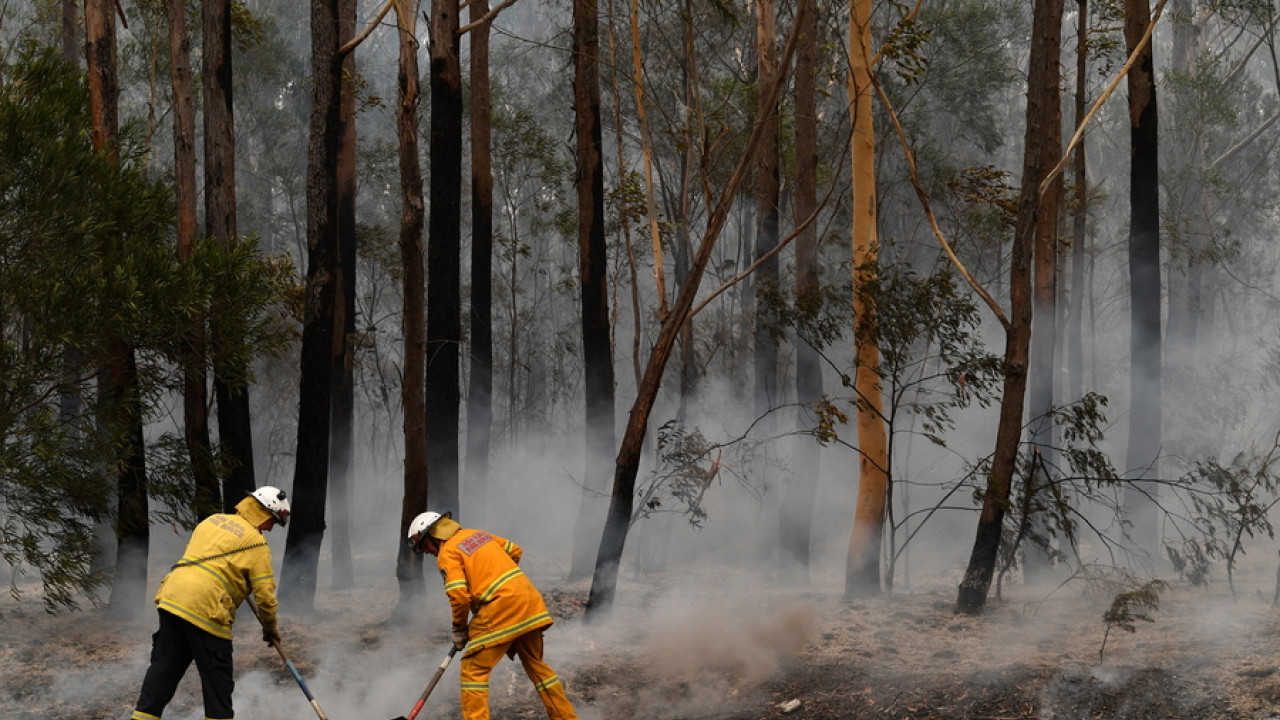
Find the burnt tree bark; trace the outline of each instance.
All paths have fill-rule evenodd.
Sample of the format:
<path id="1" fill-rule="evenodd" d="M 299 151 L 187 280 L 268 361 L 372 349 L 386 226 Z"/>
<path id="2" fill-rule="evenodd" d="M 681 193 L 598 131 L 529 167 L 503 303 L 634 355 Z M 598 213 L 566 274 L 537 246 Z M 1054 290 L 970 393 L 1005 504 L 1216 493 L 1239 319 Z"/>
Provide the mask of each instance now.
<path id="1" fill-rule="evenodd" d="M 460 346 L 461 340 L 461 237 L 462 131 L 463 102 L 461 80 L 458 0 L 437 0 L 431 5 L 430 24 L 430 203 L 428 223 L 426 351 L 427 359 L 426 392 L 427 462 L 430 478 L 429 505 L 439 511 L 459 511 Z"/>
<path id="2" fill-rule="evenodd" d="M 236 206 L 235 137 L 233 112 L 231 0 L 209 0 L 202 4 L 202 78 L 204 106 L 204 190 L 206 235 L 218 243 L 229 244 L 237 238 Z M 228 473 L 223 482 L 223 511 L 233 513 L 235 504 L 256 487 L 247 367 L 227 360 L 220 350 L 223 344 L 219 329 L 219 308 L 216 300 L 210 322 L 214 361 L 214 391 L 217 409 L 218 431 L 222 454 L 228 460 Z"/>
<path id="3" fill-rule="evenodd" d="M 141 611 L 146 588 L 150 539 L 145 455 L 135 349 L 127 339 L 113 333 L 109 336 L 98 389 L 106 416 L 105 429 L 119 434 L 118 445 L 121 449 L 113 468 L 117 479 L 116 564 L 108 603 L 112 612 L 121 616 L 133 616 Z M 96 151 L 118 160 L 118 108 L 117 37 L 113 4 L 107 0 L 87 0 L 85 8 L 86 42 L 92 138 Z M 110 247 L 103 247 L 103 262 L 108 262 Z"/>
<path id="4" fill-rule="evenodd" d="M 356 171 L 355 74 L 354 51 L 341 56 L 343 80 L 340 98 L 341 133 L 337 159 L 336 208 L 337 248 L 333 341 L 331 364 L 332 400 L 330 471 L 329 484 L 332 528 L 330 549 L 333 568 L 331 583 L 336 590 L 354 587 L 354 571 L 350 541 L 350 492 L 354 479 L 354 404 L 353 341 L 356 331 L 356 307 L 355 303 L 357 250 L 356 225 Z M 355 36 L 357 0 L 338 0 L 338 43 L 341 48 Z"/>
<path id="5" fill-rule="evenodd" d="M 402 201 L 399 242 L 403 273 L 403 306 L 404 366 L 402 387 L 403 425 L 405 452 L 401 517 L 397 539 L 396 575 L 401 595 L 393 617 L 400 622 L 412 621 L 419 612 L 416 601 L 425 591 L 421 556 L 415 555 L 403 541 L 414 518 L 426 510 L 428 487 L 427 442 L 425 395 L 426 337 L 423 232 L 425 213 L 417 131 L 417 110 L 419 97 L 416 28 L 417 3 L 412 0 L 396 0 L 399 59 L 396 115 L 401 194 Z"/>
<path id="6" fill-rule="evenodd" d="M 195 116 L 189 36 L 186 23 L 185 4 L 182 0 L 167 0 L 166 10 L 170 54 L 171 84 L 173 91 L 174 155 L 177 254 L 181 262 L 191 257 L 197 233 L 197 200 L 195 138 Z M 208 421 L 208 403 L 205 310 L 200 307 L 191 319 L 191 326 L 183 342 L 183 401 L 184 439 L 191 460 L 195 482 L 194 510 L 200 519 L 222 510 L 222 491 L 214 464 Z"/>
<path id="7" fill-rule="evenodd" d="M 649 418 L 677 337 L 684 325 L 716 241 L 724 225 L 736 195 L 763 134 L 763 126 L 756 124 L 738 162 L 708 220 L 707 228 L 691 264 L 689 276 L 682 285 L 672 308 L 664 319 L 646 365 L 645 371 L 630 412 L 617 458 L 610 504 L 593 575 L 587 606 L 587 618 L 593 621 L 607 617 L 611 611 L 616 591 L 618 571 L 634 509 L 635 484 Z M 793 56 L 803 17 L 798 15 L 796 24 L 789 36 L 780 61 L 781 66 L 786 67 Z M 781 72 L 765 92 L 771 103 L 776 99 L 783 76 Z"/>
<path id="8" fill-rule="evenodd" d="M 1052 166 L 1060 147 L 1045 148 L 1049 139 L 1056 134 L 1045 125 L 1059 120 L 1051 111 L 1058 92 L 1061 31 L 1064 0 L 1036 0 L 1033 11 L 1032 41 L 1029 66 L 1022 183 L 1010 263 L 1010 308 L 1004 359 L 1004 384 L 994 455 L 969 563 L 958 589 L 956 612 L 975 615 L 983 612 L 996 565 L 1005 514 L 1020 446 L 1029 357 L 1032 316 L 1031 277 L 1035 234 L 1044 199 L 1039 192 L 1040 181 Z"/>
<path id="9" fill-rule="evenodd" d="M 1159 487 L 1149 480 L 1158 477 L 1162 419 L 1161 387 L 1162 369 L 1158 122 L 1152 43 L 1146 42 L 1127 76 L 1131 127 L 1130 216 L 1128 251 L 1131 306 L 1129 435 L 1125 475 L 1132 481 L 1126 486 L 1125 501 L 1130 514 L 1133 537 L 1139 546 L 1155 555 L 1159 541 L 1158 514 L 1154 498 Z M 1124 0 L 1126 48 L 1131 55 L 1138 49 L 1151 23 L 1149 0 Z"/>
<path id="10" fill-rule="evenodd" d="M 493 189 L 489 63 L 489 21 L 479 22 L 489 11 L 487 0 L 472 0 L 469 7 L 471 23 L 481 22 L 470 31 L 471 198 L 471 265 L 469 374 L 465 468 L 469 496 L 478 525 L 482 525 L 488 508 L 489 464 L 493 413 L 492 402 L 493 372 L 492 276 L 493 266 Z"/>
<path id="11" fill-rule="evenodd" d="M 605 505 L 601 500 L 607 480 L 614 443 L 614 383 L 607 281 L 607 258 L 604 223 L 604 191 L 599 76 L 599 14 L 596 0 L 575 0 L 573 48 L 578 207 L 578 247 L 580 278 L 581 336 L 583 345 L 585 389 L 584 488 L 576 525 L 571 579 L 588 577 L 594 560 L 592 550 L 598 547 Z"/>
<path id="12" fill-rule="evenodd" d="M 292 510 L 282 569 L 281 594 L 297 611 L 310 611 L 314 606 L 320 547 L 325 530 L 330 442 L 331 399 L 330 361 L 333 343 L 337 253 L 336 196 L 337 159 L 342 127 L 340 112 L 341 76 L 337 0 L 313 0 L 311 6 L 311 64 L 312 82 L 307 173 L 307 271 L 299 386 L 299 409 Z"/>

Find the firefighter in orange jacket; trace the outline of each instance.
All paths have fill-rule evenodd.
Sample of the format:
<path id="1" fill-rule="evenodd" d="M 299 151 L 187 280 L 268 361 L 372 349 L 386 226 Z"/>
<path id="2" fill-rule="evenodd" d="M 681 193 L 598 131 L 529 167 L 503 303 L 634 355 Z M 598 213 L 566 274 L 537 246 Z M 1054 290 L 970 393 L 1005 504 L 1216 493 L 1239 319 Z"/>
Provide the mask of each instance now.
<path id="1" fill-rule="evenodd" d="M 177 685 L 194 660 L 201 678 L 206 720 L 231 720 L 234 716 L 232 701 L 233 688 L 232 627 L 238 606 L 252 593 L 255 597 L 264 640 L 272 645 L 280 640 L 276 619 L 277 605 L 271 555 L 263 533 L 286 523 L 291 509 L 285 493 L 272 486 L 262 486 L 238 503 L 234 514 L 213 514 L 197 525 L 182 556 L 162 582 L 155 597 L 160 625 L 152 640 L 151 660 L 131 720 L 158 720 L 177 689 Z"/>
<path id="2" fill-rule="evenodd" d="M 504 655 L 520 658 L 525 671 L 535 687 L 551 720 L 576 720 L 576 715 L 557 673 L 543 661 L 543 630 L 554 623 L 538 590 L 518 566 L 523 550 L 513 542 L 478 529 L 464 529 L 447 513 L 425 512 L 417 516 L 409 527 L 408 541 L 415 552 L 435 555 L 452 609 L 452 641 L 458 650 L 465 649 L 460 667 L 462 719 L 467 720 L 489 720 L 488 695 L 490 673 Z"/>

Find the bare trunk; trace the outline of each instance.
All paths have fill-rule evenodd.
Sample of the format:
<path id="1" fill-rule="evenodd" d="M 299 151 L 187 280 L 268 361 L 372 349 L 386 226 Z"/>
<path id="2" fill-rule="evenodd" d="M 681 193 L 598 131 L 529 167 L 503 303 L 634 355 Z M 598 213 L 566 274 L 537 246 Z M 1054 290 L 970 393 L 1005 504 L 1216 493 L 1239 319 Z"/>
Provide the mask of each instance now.
<path id="1" fill-rule="evenodd" d="M 330 376 L 337 274 L 336 184 L 338 151 L 342 129 L 340 113 L 341 81 L 337 0 L 313 0 L 311 7 L 312 101 L 309 129 L 307 184 L 307 222 L 308 256 L 299 386 L 299 413 L 291 519 L 284 554 L 281 593 L 296 611 L 307 612 L 313 609 L 317 583 L 320 548 L 326 527 L 325 516 L 327 502 L 332 388 Z"/>
<path id="2" fill-rule="evenodd" d="M 331 361 L 332 401 L 330 476 L 332 587 L 346 590 L 355 584 L 350 539 L 350 490 L 354 478 L 354 405 L 353 348 L 351 344 L 356 329 L 355 306 L 357 249 L 356 228 L 356 149 L 355 92 L 350 82 L 343 84 L 340 101 L 341 132 L 337 163 L 336 191 L 337 195 L 337 273 L 332 356 Z M 338 46 L 344 46 L 355 34 L 356 0 L 338 0 Z M 354 53 L 348 53 L 342 59 L 343 74 L 348 77 L 355 77 Z"/>
<path id="3" fill-rule="evenodd" d="M 1029 357 L 1032 316 L 1032 266 L 1035 234 L 1042 210 L 1042 198 L 1038 190 L 1041 180 L 1053 163 L 1046 165 L 1044 158 L 1049 155 L 1043 145 L 1056 134 L 1046 125 L 1060 121 L 1059 115 L 1050 112 L 1058 92 L 1061 27 L 1064 0 L 1035 0 L 1031 52 L 1029 64 L 1023 174 L 1014 241 L 1010 258 L 1010 308 L 1004 359 L 1004 385 L 994 454 L 969 564 L 958 590 L 956 612 L 976 615 L 983 612 L 996 565 L 1005 514 L 1020 446 Z"/>
<path id="4" fill-rule="evenodd" d="M 461 81 L 458 0 L 439 0 L 432 3 L 430 29 L 430 195 L 428 239 L 426 420 L 427 424 L 430 506 L 440 511 L 459 511 L 459 450 L 461 307 L 460 261 L 461 245 L 462 123 L 463 107 Z"/>
<path id="5" fill-rule="evenodd" d="M 467 402 L 467 444 L 465 464 L 469 505 L 478 525 L 483 525 L 488 511 L 489 460 L 492 419 L 493 350 L 492 346 L 493 186 L 491 147 L 491 108 L 489 66 L 489 22 L 470 30 L 471 161 L 472 165 L 471 200 L 471 269 L 469 383 Z M 489 11 L 487 0 L 471 0 L 470 19 L 474 24 Z"/>
<path id="6" fill-rule="evenodd" d="M 604 493 L 608 485 L 611 455 L 615 444 L 613 372 L 607 281 L 607 259 L 604 224 L 604 193 L 599 76 L 599 13 L 595 0 L 576 0 L 574 4 L 574 98 L 577 147 L 578 237 L 585 389 L 585 487 L 575 527 L 574 550 L 570 579 L 585 578 L 590 574 L 603 525 Z"/>
<path id="7" fill-rule="evenodd" d="M 690 272 L 660 330 L 631 410 L 617 458 L 610 505 L 593 576 L 588 602 L 588 617 L 593 620 L 606 617 L 611 611 L 616 590 L 619 566 L 632 517 L 637 473 L 650 413 L 661 385 L 662 377 L 677 337 L 686 320 L 712 250 L 728 216 L 731 205 L 749 165 L 749 159 L 758 147 L 762 137 L 762 128 L 756 124 L 738 163 L 709 219 L 707 229 L 691 265 Z M 793 28 L 779 64 L 785 67 L 794 53 L 798 32 Z M 764 93 L 776 99 L 781 82 L 774 82 Z M 797 17 L 797 27 L 804 18 Z"/>
<path id="8" fill-rule="evenodd" d="M 872 98 L 873 88 L 870 77 L 871 0 L 857 0 L 850 18 L 850 47 L 857 50 L 850 55 L 849 94 L 852 102 L 853 244 L 853 300 L 856 362 L 854 384 L 858 402 L 856 411 L 860 460 L 857 501 L 846 566 L 845 599 L 874 594 L 880 591 L 880 558 L 889 485 L 887 436 L 879 374 L 879 351 L 876 341 L 874 297 L 865 289 L 874 286 L 878 263 Z"/>
<path id="9" fill-rule="evenodd" d="M 406 536 L 412 520 L 427 508 L 428 481 L 425 394 L 426 341 L 425 336 L 425 270 L 423 255 L 423 230 L 425 214 L 417 132 L 417 109 L 419 93 L 416 30 L 417 3 L 412 0 L 397 0 L 396 8 L 399 50 L 398 97 L 396 114 L 402 206 L 399 242 L 403 271 L 403 304 L 404 374 L 402 387 L 403 425 L 405 448 L 402 512 L 397 542 L 396 574 L 401 595 L 394 616 L 399 621 L 412 621 L 418 613 L 417 601 L 424 592 L 422 558 L 412 553 L 402 540 Z"/>
<path id="10" fill-rule="evenodd" d="M 231 39 L 231 0 L 209 0 L 202 5 L 203 48 L 202 55 L 202 78 L 204 105 L 204 175 L 206 235 L 222 244 L 233 243 L 237 237 Z M 219 307 L 216 301 L 211 318 L 212 341 L 214 345 L 214 387 L 221 449 L 230 466 L 223 484 L 223 510 L 231 513 L 236 503 L 256 487 L 248 386 L 248 369 L 220 359 Z"/>
<path id="11" fill-rule="evenodd" d="M 796 398 L 794 464 L 795 469 L 786 488 L 781 507 L 779 547 L 782 552 L 780 579 L 789 586 L 808 585 L 810 581 L 808 561 L 814 508 L 820 468 L 819 446 L 808 433 L 816 423 L 815 409 L 823 394 L 822 369 L 816 337 L 806 332 L 797 332 L 795 343 L 796 360 L 795 377 Z M 795 72 L 796 176 L 794 222 L 797 226 L 805 222 L 817 209 L 816 170 L 818 164 L 816 90 L 820 41 L 816 0 L 800 0 L 806 7 L 802 15 L 811 23 L 800 31 L 806 40 L 798 49 Z M 817 254 L 818 238 L 815 226 L 809 223 L 795 239 L 795 289 L 796 305 L 802 318 L 816 310 L 820 300 Z M 804 556 L 805 562 L 788 562 L 787 556 Z"/>
<path id="12" fill-rule="evenodd" d="M 1158 137 L 1158 118 L 1151 43 L 1147 43 L 1128 75 L 1131 134 L 1129 262 L 1131 309 L 1130 401 L 1127 476 L 1132 481 L 1126 489 L 1126 505 L 1129 510 L 1133 537 L 1140 547 L 1154 554 L 1158 551 L 1159 531 L 1155 498 L 1159 487 L 1149 480 L 1158 478 L 1162 420 L 1161 387 L 1162 362 Z M 1126 49 L 1133 54 L 1150 23 L 1150 6 L 1147 0 L 1124 0 Z"/>
<path id="13" fill-rule="evenodd" d="M 169 36 L 171 75 L 173 95 L 175 197 L 177 206 L 176 236 L 179 261 L 191 257 L 197 233 L 197 202 L 195 136 L 195 117 L 189 37 L 186 24 L 184 3 L 179 0 L 169 0 L 166 8 Z M 195 483 L 194 511 L 200 519 L 222 510 L 221 485 L 214 466 L 208 419 L 208 404 L 205 311 L 201 308 L 195 311 L 184 343 L 183 360 L 183 398 L 184 438 L 191 461 Z"/>

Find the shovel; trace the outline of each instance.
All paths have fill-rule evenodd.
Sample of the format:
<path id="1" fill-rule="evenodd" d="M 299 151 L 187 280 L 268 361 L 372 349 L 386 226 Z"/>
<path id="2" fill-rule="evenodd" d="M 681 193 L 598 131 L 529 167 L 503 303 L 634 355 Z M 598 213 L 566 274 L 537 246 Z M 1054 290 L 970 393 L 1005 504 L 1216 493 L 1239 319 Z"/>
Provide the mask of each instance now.
<path id="1" fill-rule="evenodd" d="M 301 689 L 319 718 L 319 720 L 329 720 L 317 701 L 309 690 L 307 686 L 293 662 L 287 657 L 281 645 L 277 642 L 273 642 L 272 645 L 276 650 Z M 258 610 L 256 605 L 251 597 L 247 597 L 248 604 L 261 624 L 261 618 L 258 614 Z"/>
<path id="2" fill-rule="evenodd" d="M 458 648 L 454 646 L 450 650 L 446 658 L 442 661 L 423 692 L 421 694 L 413 708 L 407 716 L 399 716 L 391 720 L 414 720 L 422 708 L 429 695 L 438 683 L 454 656 L 458 652 Z"/>

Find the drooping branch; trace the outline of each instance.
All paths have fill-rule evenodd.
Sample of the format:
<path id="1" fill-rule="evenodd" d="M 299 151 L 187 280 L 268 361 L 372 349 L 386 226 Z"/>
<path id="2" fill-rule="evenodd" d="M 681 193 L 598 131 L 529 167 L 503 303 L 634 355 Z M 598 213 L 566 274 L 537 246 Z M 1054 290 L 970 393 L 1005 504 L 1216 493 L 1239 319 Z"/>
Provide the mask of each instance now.
<path id="1" fill-rule="evenodd" d="M 373 31 L 377 28 L 390 10 L 396 2 L 396 0 L 386 0 L 374 18 L 365 28 L 361 33 L 354 37 L 348 42 L 339 48 L 337 52 L 339 58 L 343 57 L 354 50 L 360 44 L 371 35 Z"/>
<path id="2" fill-rule="evenodd" d="M 1081 141 L 1085 129 L 1097 112 L 1118 86 L 1121 80 L 1125 78 L 1150 41 L 1155 26 L 1161 16 L 1167 0 L 1160 0 L 1141 40 L 1134 48 L 1124 65 L 1104 91 L 1096 100 L 1076 130 L 1058 162 L 1043 179 L 1038 190 L 1038 197 L 1043 197 L 1056 178 L 1063 170 L 1077 144 Z"/>
<path id="3" fill-rule="evenodd" d="M 983 299 L 1006 331 L 1010 328 L 1009 321 L 997 302 L 972 276 L 956 254 L 942 232 L 929 202 L 929 197 L 920 182 L 914 156 L 895 110 L 877 78 L 872 74 L 870 78 L 897 132 L 908 166 L 911 182 L 924 209 L 930 225 L 941 247 L 966 283 Z"/>

